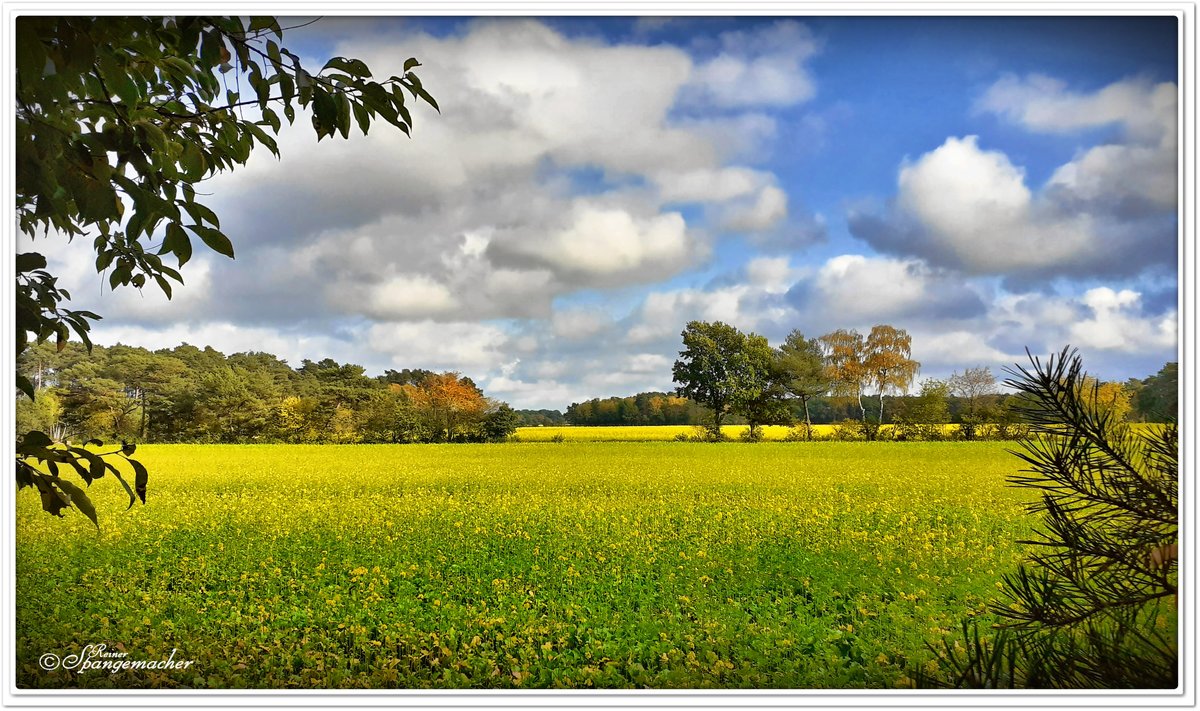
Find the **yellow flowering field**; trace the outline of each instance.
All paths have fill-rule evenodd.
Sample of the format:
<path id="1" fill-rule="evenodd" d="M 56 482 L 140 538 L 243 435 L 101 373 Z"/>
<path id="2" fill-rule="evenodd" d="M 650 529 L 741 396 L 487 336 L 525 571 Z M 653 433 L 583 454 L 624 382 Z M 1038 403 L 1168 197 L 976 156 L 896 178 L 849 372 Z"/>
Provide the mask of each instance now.
<path id="1" fill-rule="evenodd" d="M 982 614 L 1002 574 L 1014 568 L 1033 519 L 1021 511 L 1030 494 L 1004 484 L 1019 462 L 999 443 L 797 443 L 527 442 L 496 445 L 309 446 L 161 445 L 138 448 L 152 475 L 148 504 L 124 511 L 125 495 L 109 477 L 89 489 L 101 514 L 101 532 L 73 510 L 64 521 L 45 515 L 29 489 L 17 493 L 17 679 L 23 687 L 376 688 L 815 688 L 906 687 L 918 668 L 937 674 L 938 657 L 927 649 L 969 614 Z M 99 643 L 137 659 L 193 659 L 185 669 L 100 671 L 43 670 L 40 655 L 69 655 Z"/>
<path id="2" fill-rule="evenodd" d="M 524 442 L 545 442 L 559 440 L 571 442 L 636 441 L 673 441 L 678 435 L 694 436 L 701 430 L 697 427 L 686 425 L 626 425 L 622 426 L 555 426 L 521 427 L 517 429 L 516 438 Z M 763 426 L 764 439 L 777 441 L 785 438 L 792 428 L 778 425 Z M 747 429 L 747 425 L 727 425 L 722 427 L 723 435 L 735 440 Z M 829 436 L 833 431 L 833 425 L 813 425 L 813 436 Z"/>
<path id="3" fill-rule="evenodd" d="M 522 442 L 547 442 L 552 441 L 575 442 L 607 442 L 673 441 L 680 435 L 695 437 L 701 434 L 703 428 L 686 425 L 622 425 L 618 426 L 542 426 L 517 428 L 515 439 Z M 793 427 L 778 425 L 761 426 L 764 441 L 780 441 L 800 431 Z M 813 424 L 812 436 L 817 439 L 831 438 L 835 432 L 835 424 Z M 721 432 L 730 440 L 736 440 L 748 430 L 748 425 L 724 425 Z M 946 434 L 957 430 L 958 424 L 946 424 L 941 427 Z M 881 429 L 885 434 L 891 430 L 892 425 L 886 423 Z"/>

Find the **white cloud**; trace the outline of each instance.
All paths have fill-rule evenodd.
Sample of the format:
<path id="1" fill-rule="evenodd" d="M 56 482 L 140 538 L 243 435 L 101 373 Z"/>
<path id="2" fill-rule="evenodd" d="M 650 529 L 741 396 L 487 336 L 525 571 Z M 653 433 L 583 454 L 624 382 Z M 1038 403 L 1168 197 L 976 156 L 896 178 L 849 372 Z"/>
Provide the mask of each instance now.
<path id="1" fill-rule="evenodd" d="M 742 167 L 726 167 L 717 169 L 697 169 L 680 172 L 662 172 L 654 175 L 654 181 L 662 200 L 666 202 L 690 202 L 725 201 L 745 196 L 757 192 L 774 180 L 770 174 Z"/>
<path id="2" fill-rule="evenodd" d="M 1160 350 L 1174 347 L 1177 339 L 1177 317 L 1174 311 L 1155 317 L 1144 317 L 1141 312 L 1141 294 L 1128 288 L 1117 291 L 1107 287 L 1089 289 L 1079 301 L 1091 311 L 1090 317 L 1070 325 L 1069 332 L 1072 343 L 1100 350 L 1111 350 L 1133 352 L 1151 349 Z"/>
<path id="3" fill-rule="evenodd" d="M 935 369 L 960 371 L 978 364 L 1010 364 L 1024 359 L 1022 354 L 1009 353 L 988 344 L 987 340 L 988 334 L 977 331 L 959 330 L 940 332 L 914 329 L 911 333 L 913 340 L 913 358 L 921 362 L 927 372 Z"/>
<path id="4" fill-rule="evenodd" d="M 438 37 L 414 32 L 398 38 L 352 23 L 335 26 L 359 34 L 343 38 L 333 51 L 362 58 L 380 73 L 414 55 L 424 62 L 418 72 L 443 109 L 441 115 L 415 102 L 413 139 L 379 124 L 367 135 L 314 143 L 303 111 L 279 136 L 282 161 L 257 151 L 245 167 L 211 180 L 211 203 L 238 247 L 238 263 L 217 265 L 212 277 L 223 284 L 207 309 L 210 318 L 294 321 L 299 314 L 395 320 L 459 320 L 549 317 L 555 299 L 582 289 L 615 287 L 667 279 L 709 258 L 715 225 L 724 219 L 743 229 L 777 227 L 788 214 L 787 199 L 773 174 L 737 162 L 774 136 L 774 119 L 757 112 L 676 115 L 677 102 L 699 69 L 686 50 L 668 45 L 607 44 L 600 39 L 569 37 L 534 19 L 494 18 L 471 21 L 461 33 Z M 795 54 L 786 41 L 801 30 L 785 26 L 767 30 L 743 56 L 752 59 Z M 582 198 L 573 175 L 578 171 L 602 171 L 607 186 Z M 670 205 L 676 201 L 698 206 L 702 225 L 689 224 Z M 789 247 L 808 243 L 810 232 L 795 229 Z M 739 43 L 730 36 L 728 52 Z"/>
<path id="5" fill-rule="evenodd" d="M 805 290 L 798 292 L 804 299 L 803 307 L 810 313 L 817 312 L 822 322 L 867 325 L 881 320 L 902 317 L 959 317 L 976 313 L 982 308 L 979 296 L 960 281 L 932 270 L 920 260 L 902 259 L 848 254 L 831 258 L 818 270 Z"/>
<path id="6" fill-rule="evenodd" d="M 624 209 L 602 206 L 581 199 L 572 206 L 568 225 L 552 231 L 518 234 L 495 239 L 488 248 L 495 256 L 529 264 L 548 267 L 572 280 L 582 280 L 583 285 L 624 283 L 650 277 L 656 279 L 675 272 L 707 255 L 706 247 L 689 238 L 685 221 L 677 212 L 638 217 Z"/>
<path id="7" fill-rule="evenodd" d="M 1065 82 L 1041 74 L 1031 74 L 1023 79 L 1013 75 L 1006 75 L 991 86 L 976 102 L 976 111 L 996 113 L 1036 131 L 1049 132 L 1067 132 L 1110 124 L 1121 124 L 1139 141 L 1158 141 L 1167 133 L 1174 133 L 1177 87 L 1172 83 L 1154 83 L 1145 78 L 1131 78 L 1112 83 L 1091 94 L 1070 91 Z"/>
<path id="8" fill-rule="evenodd" d="M 1092 93 L 1072 92 L 1060 81 L 1036 75 L 1024 79 L 1008 76 L 995 83 L 977 102 L 976 111 L 996 113 L 1033 131 L 1063 133 L 1112 124 L 1121 132 L 1109 142 L 1080 150 L 1072 160 L 1058 167 L 1044 186 L 1028 186 L 1025 173 L 1002 152 L 982 149 L 976 136 L 949 137 L 942 146 L 900 166 L 896 195 L 886 212 L 853 211 L 850 216 L 851 232 L 887 252 L 921 257 L 933 264 L 960 269 L 973 274 L 1000 274 L 1015 280 L 1044 280 L 1062 276 L 1133 276 L 1149 268 L 1173 268 L 1175 261 L 1177 188 L 1176 85 L 1137 78 L 1116 82 Z"/>
<path id="9" fill-rule="evenodd" d="M 105 327 L 104 345 L 119 343 L 151 349 L 170 348 L 182 343 L 187 343 L 201 347 L 208 346 L 226 354 L 241 352 L 268 352 L 285 360 L 295 368 L 304 359 L 317 360 L 328 356 L 343 362 L 363 363 L 363 352 L 356 344 L 325 335 L 315 335 L 300 330 L 288 331 L 273 327 L 255 327 L 223 322 L 177 323 L 171 325 L 151 326 L 123 324 Z"/>
<path id="10" fill-rule="evenodd" d="M 433 370 L 453 370 L 476 373 L 500 367 L 511 360 L 512 354 L 508 348 L 509 336 L 501 327 L 486 323 L 466 322 L 441 323 L 427 320 L 423 321 L 371 325 L 365 335 L 366 345 L 374 351 L 386 356 L 390 363 L 389 367 L 427 368 Z"/>
<path id="11" fill-rule="evenodd" d="M 748 261 L 744 268 L 746 280 L 750 285 L 760 288 L 767 293 L 776 294 L 785 293 L 792 285 L 799 275 L 799 270 L 793 269 L 787 257 L 758 257 Z"/>
<path id="12" fill-rule="evenodd" d="M 610 315 L 605 311 L 597 308 L 567 308 L 555 310 L 551 320 L 551 328 L 555 336 L 570 341 L 584 341 L 594 338 L 612 327 L 613 321 Z"/>
<path id="13" fill-rule="evenodd" d="M 902 167 L 899 173 L 897 204 L 924 226 L 933 247 L 962 268 L 977 273 L 1002 272 L 1057 263 L 1072 256 L 1088 242 L 1087 218 L 1060 218 L 1040 215 L 1031 192 L 1025 184 L 1023 171 L 1014 166 L 1002 152 L 981 150 L 974 135 L 962 139 L 950 138 L 939 148 Z"/>
<path id="14" fill-rule="evenodd" d="M 766 186 L 753 199 L 731 204 L 722 211 L 721 227 L 726 230 L 737 232 L 758 232 L 768 230 L 774 227 L 787 217 L 787 193 L 775 186 Z"/>
<path id="15" fill-rule="evenodd" d="M 783 20 L 769 26 L 750 31 L 734 31 L 722 33 L 719 38 L 721 49 L 716 56 L 698 66 L 689 88 L 695 102 L 707 102 L 724 107 L 759 106 L 789 106 L 808 100 L 816 94 L 815 82 L 803 63 L 819 50 L 818 42 L 806 26 L 791 20 Z"/>
<path id="16" fill-rule="evenodd" d="M 405 274 L 396 276 L 371 288 L 367 303 L 366 313 L 373 317 L 384 320 L 413 320 L 449 312 L 459 304 L 446 286 L 422 274 Z"/>
<path id="17" fill-rule="evenodd" d="M 1085 150 L 1057 170 L 1048 183 L 1048 188 L 1061 190 L 1066 198 L 1092 204 L 1134 201 L 1124 209 L 1136 209 L 1138 203 L 1157 209 L 1174 209 L 1177 199 L 1177 86 L 1173 83 L 1155 83 L 1143 77 L 1121 80 L 1090 94 L 1071 92 L 1064 82 L 1040 75 L 1032 75 L 1023 79 L 1008 75 L 995 83 L 977 103 L 977 110 L 997 113 L 1036 131 L 1060 133 L 1107 125 L 1118 125 L 1124 133 L 1121 140 Z"/>
<path id="18" fill-rule="evenodd" d="M 689 320 L 722 321 L 743 329 L 752 328 L 756 320 L 752 314 L 744 312 L 741 307 L 743 297 L 749 294 L 751 289 L 741 284 L 708 291 L 693 288 L 649 293 L 635 315 L 634 323 L 627 333 L 626 342 L 639 345 L 671 339 L 680 333 Z"/>

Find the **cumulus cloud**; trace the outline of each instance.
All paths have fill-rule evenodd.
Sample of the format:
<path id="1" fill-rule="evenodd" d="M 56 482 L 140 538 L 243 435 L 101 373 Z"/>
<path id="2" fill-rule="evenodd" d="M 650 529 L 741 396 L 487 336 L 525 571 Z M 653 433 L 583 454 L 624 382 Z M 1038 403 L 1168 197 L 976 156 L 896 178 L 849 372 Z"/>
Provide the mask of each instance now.
<path id="1" fill-rule="evenodd" d="M 1104 206 L 1123 213 L 1137 213 L 1161 209 L 1174 210 L 1177 200 L 1177 126 L 1178 90 L 1174 83 L 1155 83 L 1143 77 L 1121 80 L 1089 95 L 1070 91 L 1064 82 L 1040 75 L 1032 75 L 1023 79 L 1008 75 L 998 81 L 977 101 L 976 110 L 996 113 L 1037 132 L 1066 133 L 1110 124 L 1119 127 L 1123 135 L 1119 142 L 1096 146 L 1080 152 L 1072 161 L 1059 168 L 1048 182 L 1048 189 L 1061 193 L 1056 199 L 1075 202 L 1078 206 Z"/>
<path id="2" fill-rule="evenodd" d="M 596 205 L 584 199 L 573 203 L 566 225 L 552 230 L 502 232 L 503 239 L 495 239 L 487 249 L 497 263 L 548 268 L 570 281 L 582 285 L 610 285 L 657 278 L 677 272 L 707 255 L 707 246 L 689 237 L 685 221 L 677 211 L 638 217 L 624 209 Z"/>
<path id="3" fill-rule="evenodd" d="M 949 273 L 933 269 L 920 260 L 847 254 L 830 258 L 809 278 L 797 282 L 789 291 L 788 298 L 806 320 L 829 328 L 861 326 L 868 327 L 883 320 L 910 318 L 931 319 L 935 318 L 956 319 L 979 315 L 985 308 L 982 297 L 962 280 Z"/>
<path id="4" fill-rule="evenodd" d="M 996 113 L 1035 131 L 1062 133 L 1112 124 L 1120 129 L 1119 140 L 1083 150 L 1056 171 L 1040 189 L 1028 185 L 1024 171 L 1001 152 L 982 148 L 977 136 L 949 137 L 940 147 L 900 166 L 896 196 L 886 210 L 854 210 L 849 221 L 852 232 L 885 252 L 923 257 L 932 264 L 956 268 L 972 274 L 1002 274 L 1014 280 L 1034 280 L 1065 276 L 1133 276 L 1149 267 L 1174 264 L 1176 237 L 1176 86 L 1137 79 L 1120 81 L 1089 95 L 1069 91 L 1063 83 L 1037 75 L 1024 79 L 1005 77 L 991 87 L 977 103 L 977 111 Z"/>
<path id="5" fill-rule="evenodd" d="M 1107 287 L 1098 287 L 1086 291 L 1079 301 L 1092 312 L 1088 318 L 1072 323 L 1069 330 L 1071 341 L 1082 346 L 1096 349 L 1135 352 L 1149 349 L 1160 350 L 1174 347 L 1177 339 L 1177 319 L 1174 311 L 1157 316 L 1148 316 L 1142 313 L 1140 293 L 1127 289 L 1116 291 Z"/>

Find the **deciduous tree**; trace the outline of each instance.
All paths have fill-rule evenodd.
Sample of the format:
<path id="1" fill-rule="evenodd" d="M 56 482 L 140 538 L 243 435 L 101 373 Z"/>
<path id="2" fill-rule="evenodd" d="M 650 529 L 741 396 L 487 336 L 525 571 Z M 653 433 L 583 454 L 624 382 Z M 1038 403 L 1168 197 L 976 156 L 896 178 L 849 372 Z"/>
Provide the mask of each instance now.
<path id="1" fill-rule="evenodd" d="M 678 394 L 708 407 L 712 413 L 711 433 L 714 438 L 720 438 L 722 422 L 735 406 L 749 397 L 749 393 L 758 387 L 760 380 L 755 364 L 746 349 L 747 336 L 736 328 L 719 321 L 712 322 L 690 321 L 682 333 L 684 347 L 673 367 L 673 377 Z"/>
<path id="2" fill-rule="evenodd" d="M 857 399 L 861 419 L 865 420 L 866 412 L 862 400 L 863 391 L 868 375 L 865 364 L 866 344 L 862 335 L 856 330 L 839 329 L 819 337 L 825 364 L 825 374 L 830 383 L 830 393 L 836 397 Z"/>
<path id="3" fill-rule="evenodd" d="M 879 424 L 884 421 L 884 395 L 890 392 L 907 392 L 919 371 L 921 364 L 911 358 L 911 338 L 905 330 L 881 323 L 873 327 L 866 340 L 862 364 L 862 369 L 865 373 L 866 382 L 878 392 L 879 410 Z"/>

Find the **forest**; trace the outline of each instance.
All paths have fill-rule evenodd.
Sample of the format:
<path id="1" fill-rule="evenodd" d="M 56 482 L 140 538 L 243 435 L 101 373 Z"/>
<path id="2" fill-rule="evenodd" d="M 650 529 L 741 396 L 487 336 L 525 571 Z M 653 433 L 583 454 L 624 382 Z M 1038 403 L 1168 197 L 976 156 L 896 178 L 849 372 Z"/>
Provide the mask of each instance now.
<path id="1" fill-rule="evenodd" d="M 227 356 L 210 347 L 201 348 L 187 344 L 155 351 L 121 345 L 93 347 L 90 355 L 84 347 L 70 342 L 60 351 L 48 344 L 32 346 L 22 355 L 17 368 L 37 389 L 35 401 L 18 394 L 17 430 L 37 429 L 59 440 L 82 441 L 93 438 L 146 442 L 240 443 L 245 442 L 332 443 L 471 442 L 503 440 L 517 428 L 516 416 L 508 405 L 486 397 L 471 379 L 456 373 L 439 373 L 418 369 L 388 370 L 376 377 L 367 377 L 362 366 L 338 363 L 331 359 L 305 360 L 295 369 L 271 353 L 238 353 Z"/>

